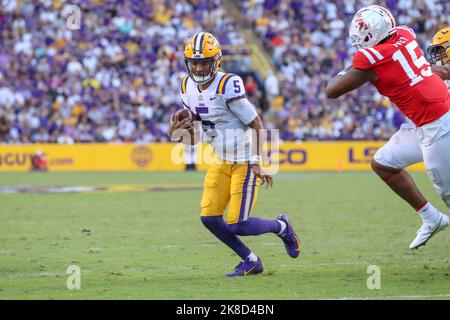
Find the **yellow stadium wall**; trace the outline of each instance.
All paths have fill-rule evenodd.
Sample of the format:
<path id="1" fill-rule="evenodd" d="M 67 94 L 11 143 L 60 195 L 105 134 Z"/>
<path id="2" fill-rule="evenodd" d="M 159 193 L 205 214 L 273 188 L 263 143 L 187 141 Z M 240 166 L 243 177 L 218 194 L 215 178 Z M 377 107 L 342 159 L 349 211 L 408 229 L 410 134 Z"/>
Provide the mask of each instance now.
<path id="1" fill-rule="evenodd" d="M 30 157 L 38 150 L 44 152 L 48 160 L 50 171 L 179 171 L 184 170 L 184 163 L 173 163 L 171 155 L 173 150 L 177 145 L 170 143 L 158 143 L 145 145 L 129 144 L 90 144 L 68 145 L 45 144 L 23 145 L 0 145 L 0 172 L 30 171 Z M 385 142 L 371 141 L 349 141 L 344 142 L 311 142 L 299 143 L 289 142 L 281 144 L 279 152 L 272 153 L 273 158 L 279 159 L 279 171 L 369 171 L 371 158 L 378 148 L 382 146 Z M 408 168 L 412 170 L 424 170 L 423 164 L 418 164 Z M 207 164 L 201 164 L 196 166 L 200 170 L 207 170 Z"/>
<path id="2" fill-rule="evenodd" d="M 297 143 L 289 142 L 280 145 L 280 170 L 284 170 L 288 171 L 295 170 L 320 171 L 371 171 L 370 163 L 376 151 L 386 143 L 382 141 L 343 141 L 341 142 L 319 142 Z M 424 170 L 423 164 L 418 164 L 408 168 L 412 170 Z"/>
<path id="3" fill-rule="evenodd" d="M 0 146 L 0 172 L 17 171 L 26 171 L 30 170 L 31 163 L 30 158 L 37 150 L 41 150 L 46 156 L 49 164 L 49 171 L 171 171 L 184 170 L 184 164 L 174 164 L 171 160 L 171 152 L 174 144 L 167 143 L 142 145 L 130 144 L 87 144 L 67 145 L 45 144 L 23 145 L 13 145 L 15 146 L 3 145 Z"/>

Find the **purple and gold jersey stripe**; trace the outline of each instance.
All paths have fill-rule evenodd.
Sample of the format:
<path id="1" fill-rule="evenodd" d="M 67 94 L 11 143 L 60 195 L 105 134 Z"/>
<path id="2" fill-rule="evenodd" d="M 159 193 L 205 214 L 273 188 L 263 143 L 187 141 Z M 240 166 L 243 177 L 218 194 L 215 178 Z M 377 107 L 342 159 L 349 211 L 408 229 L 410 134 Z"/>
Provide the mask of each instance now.
<path id="1" fill-rule="evenodd" d="M 235 75 L 231 73 L 228 73 L 224 75 L 219 82 L 216 92 L 216 94 L 224 94 L 225 92 L 226 84 L 231 77 Z"/>
<path id="2" fill-rule="evenodd" d="M 181 84 L 181 90 L 184 95 L 186 92 L 186 88 L 188 77 L 188 75 L 187 75 L 182 79 Z"/>

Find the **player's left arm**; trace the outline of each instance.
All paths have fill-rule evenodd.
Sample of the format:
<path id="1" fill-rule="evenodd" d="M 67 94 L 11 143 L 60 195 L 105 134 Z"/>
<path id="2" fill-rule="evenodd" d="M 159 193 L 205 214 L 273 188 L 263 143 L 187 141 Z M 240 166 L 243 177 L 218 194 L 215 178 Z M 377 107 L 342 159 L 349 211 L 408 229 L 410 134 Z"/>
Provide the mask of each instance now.
<path id="1" fill-rule="evenodd" d="M 262 185 L 266 184 L 266 189 L 273 186 L 273 177 L 270 175 L 264 173 L 260 165 L 260 161 L 261 153 L 263 146 L 263 142 L 261 138 L 263 136 L 264 124 L 258 114 L 254 120 L 247 125 L 249 127 L 252 129 L 256 136 L 255 162 L 252 163 L 252 171 L 256 176 L 262 180 Z"/>
<path id="2" fill-rule="evenodd" d="M 247 126 L 253 130 L 253 137 L 256 138 L 256 147 L 252 151 L 253 155 L 252 164 L 252 171 L 256 176 L 262 180 L 262 184 L 266 183 L 266 188 L 273 185 L 273 177 L 264 173 L 259 163 L 261 154 L 263 141 L 261 141 L 262 134 L 262 130 L 264 130 L 264 125 L 255 108 L 251 102 L 246 97 L 244 86 L 242 80 L 239 76 L 233 76 L 230 80 L 226 88 L 226 103 L 231 112 L 232 112 Z"/>
<path id="3" fill-rule="evenodd" d="M 251 160 L 252 171 L 255 175 L 262 180 L 262 185 L 266 183 L 266 188 L 273 186 L 273 178 L 271 175 L 265 174 L 259 163 L 261 155 L 263 142 L 261 138 L 265 135 L 263 135 L 264 125 L 261 119 L 257 113 L 254 107 L 248 99 L 244 97 L 240 99 L 232 101 L 227 104 L 231 111 L 246 125 L 253 130 L 253 138 L 256 143 L 252 151 L 252 162 Z"/>
<path id="4" fill-rule="evenodd" d="M 448 64 L 446 65 L 433 65 L 432 67 L 432 71 L 438 75 L 444 80 L 450 80 L 450 65 Z"/>
<path id="5" fill-rule="evenodd" d="M 359 87 L 368 82 L 377 80 L 377 76 L 373 71 L 369 70 L 362 70 L 351 67 L 339 73 L 329 81 L 325 90 L 326 94 L 328 98 L 337 98 L 349 92 L 354 90 Z"/>

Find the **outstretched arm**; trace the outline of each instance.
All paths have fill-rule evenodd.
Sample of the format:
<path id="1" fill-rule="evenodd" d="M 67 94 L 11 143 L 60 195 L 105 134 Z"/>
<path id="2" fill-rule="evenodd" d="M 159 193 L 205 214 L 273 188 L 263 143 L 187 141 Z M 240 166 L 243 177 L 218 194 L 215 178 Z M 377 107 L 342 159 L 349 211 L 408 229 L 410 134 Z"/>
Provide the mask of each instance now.
<path id="1" fill-rule="evenodd" d="M 367 82 L 377 80 L 377 76 L 372 70 L 366 70 L 368 71 L 357 69 L 351 68 L 340 72 L 334 77 L 330 80 L 326 88 L 326 94 L 328 98 L 337 98 L 361 86 Z"/>

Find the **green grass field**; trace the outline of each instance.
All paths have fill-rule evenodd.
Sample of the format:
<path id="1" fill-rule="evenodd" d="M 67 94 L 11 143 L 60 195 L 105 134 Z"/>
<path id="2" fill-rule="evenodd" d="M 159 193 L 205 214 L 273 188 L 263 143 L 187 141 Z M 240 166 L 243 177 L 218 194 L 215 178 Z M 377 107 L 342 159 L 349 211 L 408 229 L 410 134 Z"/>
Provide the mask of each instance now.
<path id="1" fill-rule="evenodd" d="M 396 299 L 450 299 L 450 230 L 440 233 L 417 252 L 408 248 L 421 222 L 420 218 L 388 189 L 371 173 L 281 173 L 276 176 L 273 190 L 261 190 L 253 215 L 274 219 L 282 211 L 288 212 L 303 242 L 303 250 L 298 260 L 288 257 L 279 238 L 272 234 L 243 238 L 253 251 L 262 258 L 265 268 L 263 275 L 231 279 L 224 276 L 238 263 L 238 257 L 210 234 L 202 225 L 199 218 L 199 206 L 203 173 L 25 173 L 21 174 L 0 174 L 0 186 L 33 186 L 37 187 L 114 185 L 116 191 L 75 193 L 29 193 L 0 195 L 0 299 L 328 299 L 351 298 Z M 425 195 L 441 210 L 447 210 L 424 173 L 415 173 L 414 177 Z M 81 267 L 81 290 L 68 290 L 66 270 L 70 264 Z M 378 265 L 381 271 L 381 289 L 369 290 L 366 286 L 368 265 Z M 135 191 L 127 186 L 143 189 L 154 186 L 154 191 Z"/>

